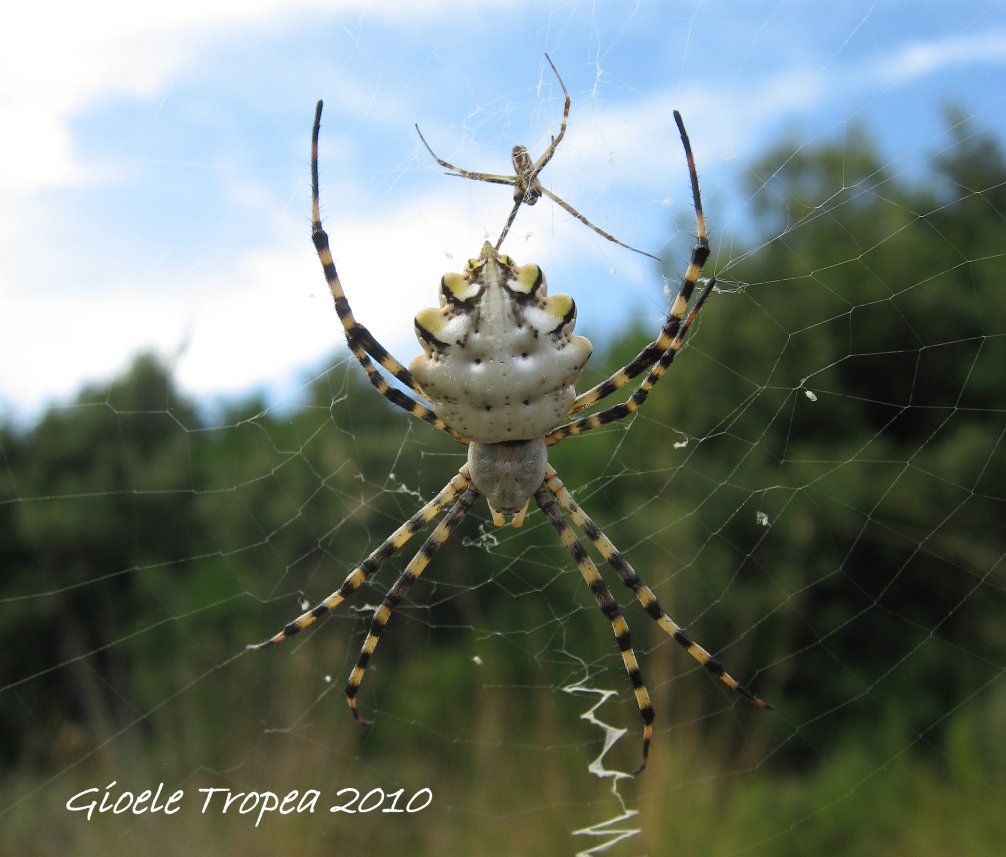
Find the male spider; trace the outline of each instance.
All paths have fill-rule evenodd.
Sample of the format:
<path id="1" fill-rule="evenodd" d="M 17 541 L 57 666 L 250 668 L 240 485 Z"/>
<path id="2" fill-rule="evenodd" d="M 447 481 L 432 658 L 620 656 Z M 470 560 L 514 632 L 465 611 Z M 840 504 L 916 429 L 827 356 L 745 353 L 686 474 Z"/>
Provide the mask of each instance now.
<path id="1" fill-rule="evenodd" d="M 563 81 L 550 57 L 544 54 L 562 89 L 565 99 L 563 116 L 559 132 L 551 141 L 543 155 L 536 161 L 532 162 L 527 148 L 521 145 L 514 146 L 511 153 L 515 175 L 506 176 L 470 171 L 455 166 L 436 155 L 422 134 L 417 124 L 416 129 L 421 141 L 427 150 L 440 166 L 449 171 L 449 175 L 498 184 L 505 184 L 514 186 L 514 204 L 506 223 L 495 245 L 497 252 L 514 221 L 521 204 L 534 205 L 544 194 L 571 215 L 598 234 L 611 242 L 659 262 L 659 258 L 649 253 L 630 246 L 595 225 L 565 201 L 540 184 L 538 176 L 551 159 L 565 134 L 571 103 L 569 94 Z"/>
<path id="2" fill-rule="evenodd" d="M 468 448 L 467 461 L 445 487 L 389 536 L 346 577 L 341 587 L 266 641 L 248 646 L 253 650 L 276 644 L 304 629 L 345 600 L 425 526 L 449 508 L 374 613 L 357 662 L 344 689 L 353 716 L 362 723 L 356 699 L 366 669 L 391 614 L 481 494 L 486 497 L 494 525 L 522 526 L 532 496 L 558 535 L 610 623 L 644 723 L 640 773 L 647 764 L 654 712 L 631 644 L 629 628 L 597 568 L 564 516 L 568 515 L 657 624 L 705 668 L 734 690 L 762 708 L 771 706 L 736 680 L 662 610 L 653 592 L 573 498 L 547 460 L 547 447 L 636 412 L 676 357 L 688 331 L 715 286 L 711 278 L 692 304 L 691 299 L 710 251 L 692 152 L 680 114 L 674 113 L 687 161 L 697 225 L 697 240 L 680 287 L 657 337 L 627 365 L 579 396 L 574 388 L 592 351 L 590 341 L 574 334 L 575 306 L 571 296 L 547 294 L 543 272 L 534 264 L 520 266 L 487 242 L 462 272 L 443 275 L 439 307 L 420 310 L 414 324 L 423 351 L 406 369 L 354 317 L 336 271 L 327 236 L 320 222 L 318 147 L 322 104 L 318 101 L 312 133 L 312 237 L 350 348 L 376 389 L 396 406 L 444 431 Z M 570 421 L 569 417 L 615 392 L 646 371 L 646 377 L 624 402 Z M 374 361 L 413 394 L 389 386 Z"/>

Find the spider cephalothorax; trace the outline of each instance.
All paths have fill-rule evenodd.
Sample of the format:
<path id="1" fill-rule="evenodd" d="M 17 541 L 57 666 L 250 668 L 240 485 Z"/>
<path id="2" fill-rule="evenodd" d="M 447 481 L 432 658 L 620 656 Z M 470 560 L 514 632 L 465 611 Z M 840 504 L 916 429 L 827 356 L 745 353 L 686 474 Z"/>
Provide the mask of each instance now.
<path id="1" fill-rule="evenodd" d="M 495 525 L 504 525 L 507 514 L 520 527 L 532 497 L 571 557 L 611 626 L 644 724 L 641 769 L 646 765 L 652 733 L 653 709 L 631 642 L 628 626 L 594 562 L 566 520 L 567 515 L 642 606 L 646 613 L 699 663 L 735 691 L 762 707 L 770 706 L 736 680 L 663 611 L 653 592 L 571 495 L 547 460 L 547 447 L 638 411 L 678 354 L 687 333 L 715 285 L 711 278 L 693 302 L 692 296 L 710 252 L 692 152 L 680 115 L 674 114 L 688 164 L 698 237 L 678 293 L 657 336 L 631 362 L 579 396 L 574 388 L 591 354 L 590 341 L 573 333 L 576 306 L 569 295 L 548 296 L 544 277 L 538 265 L 518 265 L 497 250 L 522 203 L 531 204 L 544 194 L 606 238 L 626 246 L 592 224 L 540 185 L 537 175 L 552 156 L 565 130 L 570 101 L 567 93 L 562 128 L 543 157 L 533 164 L 523 147 L 514 148 L 515 177 L 469 173 L 437 160 L 460 176 L 514 185 L 516 202 L 496 247 L 486 241 L 478 257 L 470 259 L 463 273 L 446 274 L 441 281 L 440 306 L 419 311 L 415 330 L 424 351 L 406 369 L 355 319 L 340 282 L 319 213 L 318 144 L 322 104 L 317 105 L 312 140 L 312 237 L 350 348 L 375 388 L 389 401 L 468 446 L 468 459 L 451 481 L 348 574 L 341 587 L 267 641 L 248 647 L 255 649 L 280 642 L 306 628 L 353 593 L 418 532 L 446 512 L 374 612 L 369 631 L 345 689 L 351 712 L 360 720 L 356 697 L 368 664 L 392 612 L 479 497 L 486 496 Z M 572 418 L 645 374 L 627 400 L 579 418 Z M 391 386 L 374 362 L 405 388 Z"/>

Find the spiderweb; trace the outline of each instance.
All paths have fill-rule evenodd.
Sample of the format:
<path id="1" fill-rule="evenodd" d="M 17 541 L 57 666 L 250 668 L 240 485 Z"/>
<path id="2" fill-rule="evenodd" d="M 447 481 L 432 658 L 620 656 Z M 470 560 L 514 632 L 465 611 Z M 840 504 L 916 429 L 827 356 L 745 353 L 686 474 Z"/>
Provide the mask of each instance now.
<path id="1" fill-rule="evenodd" d="M 1003 653 L 1004 315 L 1000 299 L 1006 202 L 1001 101 L 970 101 L 1003 57 L 985 29 L 996 17 L 990 4 L 974 4 L 940 32 L 927 8 L 917 37 L 877 51 L 893 24 L 884 8 L 820 22 L 819 60 L 798 78 L 773 65 L 755 98 L 745 82 L 778 44 L 795 45 L 788 3 L 734 21 L 699 2 L 666 14 L 645 3 L 617 13 L 572 5 L 522 11 L 519 27 L 492 3 L 444 20 L 424 50 L 381 51 L 394 27 L 375 9 L 319 27 L 251 33 L 217 53 L 217 69 L 246 68 L 263 56 L 276 82 L 263 90 L 260 70 L 237 91 L 256 103 L 272 160 L 226 136 L 228 156 L 196 156 L 197 175 L 242 174 L 226 211 L 204 215 L 198 266 L 183 232 L 158 222 L 164 252 L 148 269 L 151 280 L 189 295 L 218 288 L 159 357 L 143 356 L 44 410 L 7 391 L 0 466 L 3 553 L 0 842 L 20 853 L 197 852 L 619 854 L 856 852 L 987 853 L 1003 838 Z M 358 695 L 368 727 L 354 726 L 341 693 L 374 610 L 423 538 L 418 536 L 326 621 L 268 652 L 243 652 L 339 586 L 346 573 L 447 482 L 465 459 L 461 447 L 386 405 L 347 353 L 307 233 L 306 157 L 312 97 L 326 97 L 321 196 L 340 271 L 357 316 L 402 360 L 415 353 L 411 317 L 433 299 L 440 274 L 460 268 L 510 212 L 507 191 L 440 176 L 411 133 L 416 120 L 439 155 L 465 168 L 506 173 L 509 146 L 524 142 L 536 157 L 558 129 L 563 98 L 541 54 L 549 51 L 573 96 L 569 135 L 541 180 L 606 230 L 667 260 L 662 272 L 586 230 L 546 200 L 521 212 L 503 250 L 544 267 L 552 292 L 571 292 L 596 351 L 582 389 L 626 362 L 657 331 L 695 232 L 685 166 L 669 114 L 681 109 L 696 149 L 718 285 L 677 363 L 636 417 L 555 446 L 549 458 L 573 493 L 653 589 L 669 614 L 777 707 L 767 714 L 726 692 L 655 626 L 597 558 L 626 616 L 657 716 L 650 768 L 633 780 L 642 725 L 607 623 L 541 514 L 519 530 L 494 528 L 482 500 L 392 616 Z M 180 176 L 192 159 L 170 134 L 194 76 L 177 72 L 159 98 L 149 136 L 134 117 L 103 157 L 120 167 L 158 159 Z M 905 78 L 941 67 L 945 102 L 902 95 Z M 58 287 L 99 337 L 106 324 L 78 293 Z M 274 218 L 268 236 L 249 246 L 245 209 Z M 67 365 L 75 359 L 73 324 L 52 308 Z M 260 390 L 220 382 L 253 366 Z M 141 814 L 123 797 L 157 788 Z M 354 169 L 365 146 L 380 148 L 380 161 Z M 888 113 L 925 117 L 901 132 Z M 68 811 L 107 795 L 108 811 Z M 837 102 L 829 113 L 804 109 L 817 98 Z M 205 334 L 245 328 L 214 346 Z M 121 324 L 142 345 L 134 314 Z M 267 306 L 261 322 L 241 306 Z M 942 820 L 968 812 L 968 828 Z"/>

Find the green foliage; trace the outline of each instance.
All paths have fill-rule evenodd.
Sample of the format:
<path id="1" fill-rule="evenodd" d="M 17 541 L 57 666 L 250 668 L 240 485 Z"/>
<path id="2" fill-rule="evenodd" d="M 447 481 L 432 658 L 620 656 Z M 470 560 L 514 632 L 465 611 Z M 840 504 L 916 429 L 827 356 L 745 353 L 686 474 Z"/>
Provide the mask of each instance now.
<path id="1" fill-rule="evenodd" d="M 1004 550 L 1002 494 L 1006 465 L 1001 444 L 1003 346 L 1000 285 L 1006 277 L 1002 246 L 1006 166 L 998 146 L 958 128 L 959 141 L 930 186 L 909 185 L 887 173 L 859 133 L 839 145 L 770 153 L 753 172 L 768 237 L 757 253 L 719 275 L 724 294 L 711 301 L 685 370 L 675 377 L 675 395 L 659 397 L 650 421 L 637 425 L 636 445 L 656 444 L 662 426 L 688 421 L 701 438 L 688 462 L 689 477 L 675 482 L 677 504 L 695 509 L 693 529 L 713 535 L 711 550 L 703 552 L 703 575 L 730 575 L 728 615 L 738 617 L 739 632 L 755 624 L 753 652 L 771 669 L 765 694 L 784 701 L 787 724 L 778 723 L 781 742 L 793 722 L 807 724 L 775 761 L 814 761 L 817 748 L 846 741 L 921 734 L 939 721 L 940 712 L 990 679 L 1001 643 L 987 617 L 1003 607 L 1000 558 Z M 755 510 L 765 512 L 771 525 L 766 532 L 755 525 Z"/>
<path id="2" fill-rule="evenodd" d="M 53 742 L 71 724 L 83 725 L 93 736 L 106 735 L 132 715 L 119 696 L 104 689 L 109 681 L 127 687 L 146 661 L 128 656 L 114 641 L 163 620 L 160 586 L 179 587 L 186 558 L 199 553 L 202 543 L 192 487 L 189 429 L 197 423 L 190 405 L 179 400 L 167 375 L 152 359 L 139 358 L 125 377 L 105 390 L 85 389 L 72 409 L 51 412 L 27 436 L 5 431 L 2 444 L 6 459 L 2 495 L 15 501 L 3 504 L 3 559 L 5 592 L 33 594 L 14 600 L 0 615 L 4 676 L 38 677 L 15 697 L 5 694 L 0 712 L 0 758 L 17 762 L 17 756 L 49 758 Z M 38 720 L 22 718 L 25 704 Z M 50 673 L 54 664 L 68 664 L 66 669 Z"/>

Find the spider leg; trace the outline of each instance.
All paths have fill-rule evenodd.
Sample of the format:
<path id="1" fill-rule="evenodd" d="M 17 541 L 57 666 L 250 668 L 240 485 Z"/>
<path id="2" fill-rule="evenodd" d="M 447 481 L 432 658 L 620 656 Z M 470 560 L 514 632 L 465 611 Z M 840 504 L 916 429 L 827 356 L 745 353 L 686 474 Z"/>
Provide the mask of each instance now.
<path id="1" fill-rule="evenodd" d="M 499 250 L 513 223 L 522 204 L 534 205 L 542 195 L 547 196 L 567 212 L 602 237 L 626 249 L 659 261 L 659 257 L 628 245 L 596 226 L 565 201 L 541 185 L 538 176 L 554 155 L 566 132 L 571 104 L 570 95 L 555 65 L 546 52 L 545 56 L 561 87 L 564 95 L 564 108 L 559 133 L 551 138 L 549 145 L 537 161 L 532 161 L 527 148 L 521 145 L 514 146 L 511 153 L 514 175 L 506 176 L 466 170 L 442 159 L 433 150 L 416 124 L 416 130 L 423 145 L 438 164 L 454 176 L 492 183 L 514 186 L 514 203 L 495 246 Z"/>
<path id="2" fill-rule="evenodd" d="M 316 250 L 350 349 L 367 374 L 368 379 L 379 393 L 398 407 L 444 431 L 460 442 L 467 444 L 469 440 L 438 418 L 430 406 L 389 385 L 374 365 L 371 357 L 383 368 L 419 396 L 426 396 L 410 372 L 377 341 L 366 327 L 357 322 L 342 287 L 332 255 L 328 236 L 321 224 L 320 213 L 318 165 L 318 148 L 323 101 L 317 103 L 312 135 L 311 173 L 312 177 L 312 239 Z"/>
<path id="3" fill-rule="evenodd" d="M 440 158 L 433 150 L 423 135 L 417 123 L 416 129 L 422 143 L 436 162 L 453 176 L 492 183 L 511 185 L 515 187 L 514 196 L 515 202 L 501 234 L 494 247 L 498 251 L 522 203 L 534 204 L 540 196 L 541 192 L 521 183 L 526 170 L 530 169 L 530 158 L 525 147 L 516 145 L 511 152 L 515 171 L 515 176 L 505 176 L 469 171 L 458 167 Z M 525 159 L 528 167 L 522 167 Z"/>
<path id="4" fill-rule="evenodd" d="M 650 370 L 646 377 L 626 401 L 559 427 L 550 432 L 546 438 L 547 445 L 553 445 L 568 437 L 586 432 L 623 418 L 636 411 L 642 406 L 652 389 L 673 362 L 681 347 L 689 329 L 715 286 L 715 279 L 710 279 L 696 301 L 688 315 L 683 321 L 670 344 Z"/>
<path id="5" fill-rule="evenodd" d="M 718 678 L 730 688 L 761 708 L 771 709 L 772 706 L 727 673 L 721 663 L 706 650 L 692 639 L 684 629 L 673 621 L 662 609 L 654 593 L 641 579 L 638 574 L 624 558 L 621 553 L 571 496 L 553 468 L 548 467 L 544 489 L 554 495 L 559 504 L 570 516 L 578 528 L 585 534 L 626 586 L 631 589 L 641 606 L 658 625 L 681 646 L 704 668 Z"/>
<path id="6" fill-rule="evenodd" d="M 417 532 L 434 519 L 462 492 L 470 487 L 467 463 L 454 478 L 431 500 L 415 513 L 397 529 L 347 576 L 339 589 L 329 595 L 315 606 L 287 624 L 279 633 L 260 643 L 247 645 L 247 650 L 258 650 L 268 646 L 278 644 L 313 624 L 319 618 L 340 604 L 353 593 L 393 555 L 405 545 Z"/>
<path id="7" fill-rule="evenodd" d="M 674 111 L 674 117 L 681 137 L 689 172 L 693 202 L 696 218 L 696 241 L 678 293 L 668 311 L 665 321 L 657 338 L 646 346 L 632 361 L 596 386 L 578 396 L 569 410 L 569 415 L 592 405 L 623 386 L 653 365 L 660 356 L 670 347 L 679 328 L 686 309 L 710 252 L 707 232 L 692 149 L 680 113 Z M 619 243 L 616 239 L 606 236 Z"/>
<path id="8" fill-rule="evenodd" d="M 424 146 L 437 163 L 453 175 L 465 178 L 499 184 L 515 185 L 515 200 L 533 205 L 541 195 L 541 189 L 534 187 L 536 177 L 553 156 L 565 133 L 571 104 L 569 94 L 554 64 L 546 52 L 545 57 L 549 63 L 563 91 L 565 98 L 564 111 L 559 134 L 553 137 L 549 146 L 537 162 L 532 162 L 526 147 L 518 145 L 512 148 L 512 160 L 515 171 L 513 177 L 466 170 L 450 163 L 439 157 L 433 150 L 416 124 L 417 133 Z M 510 216 L 511 224 L 519 204 L 518 204 Z"/>
<path id="9" fill-rule="evenodd" d="M 527 186 L 527 191 L 522 195 L 515 191 L 515 202 L 502 232 L 495 245 L 495 249 L 499 250 L 502 243 L 514 221 L 517 213 L 522 204 L 534 205 L 541 195 L 545 195 L 568 213 L 599 235 L 617 245 L 636 253 L 647 257 L 659 262 L 659 257 L 637 248 L 631 246 L 598 227 L 565 201 L 543 186 L 535 176 Z M 519 175 L 515 186 L 518 190 L 522 187 Z"/>
<path id="10" fill-rule="evenodd" d="M 369 381 L 379 393 L 395 405 L 412 415 L 430 424 L 435 428 L 449 435 L 460 443 L 468 445 L 470 440 L 441 419 L 430 406 L 412 398 L 397 388 L 390 386 L 374 365 L 365 351 L 351 344 L 351 349 L 366 373 Z"/>
<path id="11" fill-rule="evenodd" d="M 609 233 L 596 226 L 569 204 L 546 188 L 541 187 L 541 192 L 575 218 L 599 235 L 617 245 L 636 253 L 660 262 L 660 258 L 650 253 L 634 247 L 618 239 Z"/>
<path id="12" fill-rule="evenodd" d="M 505 176 L 471 171 L 460 168 L 440 158 L 433 150 L 416 123 L 415 128 L 420 139 L 424 146 L 437 163 L 453 176 L 499 184 L 513 185 L 515 181 L 515 176 Z"/>
<path id="13" fill-rule="evenodd" d="M 332 257 L 328 236 L 321 224 L 318 161 L 320 126 L 323 102 L 317 103 L 312 133 L 311 165 L 312 187 L 312 238 L 321 262 L 339 318 L 343 325 L 348 342 L 353 349 L 361 348 L 383 366 L 386 370 L 419 395 L 423 395 L 423 391 L 407 369 L 403 366 L 380 345 L 367 328 L 356 321 L 343 289 Z"/>
<path id="14" fill-rule="evenodd" d="M 638 774 L 646 767 L 652 735 L 653 709 L 632 645 L 629 627 L 621 613 L 618 605 L 605 584 L 596 566 L 563 516 L 553 497 L 546 481 L 535 494 L 535 499 L 572 558 L 595 599 L 601 611 L 610 621 L 626 672 L 632 685 L 640 715 L 644 722 L 641 762 L 634 773 Z"/>
<path id="15" fill-rule="evenodd" d="M 357 722 L 363 722 L 358 710 L 356 698 L 368 664 L 394 608 L 403 600 L 408 590 L 423 572 L 432 558 L 448 539 L 452 531 L 461 521 L 479 495 L 478 490 L 469 483 L 456 503 L 433 531 L 409 563 L 375 612 L 357 662 L 350 674 L 345 689 L 348 705 Z"/>
<path id="16" fill-rule="evenodd" d="M 529 174 L 529 179 L 533 181 L 551 159 L 562 140 L 566 132 L 571 103 L 570 95 L 556 67 L 547 53 L 544 54 L 564 94 L 564 109 L 559 133 L 552 138 L 548 147 L 542 155 L 534 164 Z M 521 148 L 526 156 L 528 152 L 524 147 L 515 147 L 513 154 L 514 164 L 517 168 L 517 149 Z"/>
<path id="17" fill-rule="evenodd" d="M 515 202 L 502 231 L 495 245 L 495 248 L 498 252 L 502 243 L 509 231 L 521 206 L 525 200 L 520 199 Z"/>
<path id="18" fill-rule="evenodd" d="M 511 153 L 515 173 L 514 188 L 514 205 L 502 232 L 495 246 L 498 250 L 513 223 L 521 204 L 534 205 L 542 195 L 546 196 L 575 218 L 599 235 L 617 245 L 660 262 L 658 257 L 629 245 L 596 226 L 569 204 L 541 184 L 537 176 L 553 157 L 566 132 L 571 102 L 568 91 L 554 64 L 546 52 L 545 57 L 548 61 L 565 95 L 564 110 L 559 133 L 551 139 L 550 145 L 538 160 L 532 164 L 526 147 L 516 145 Z"/>

